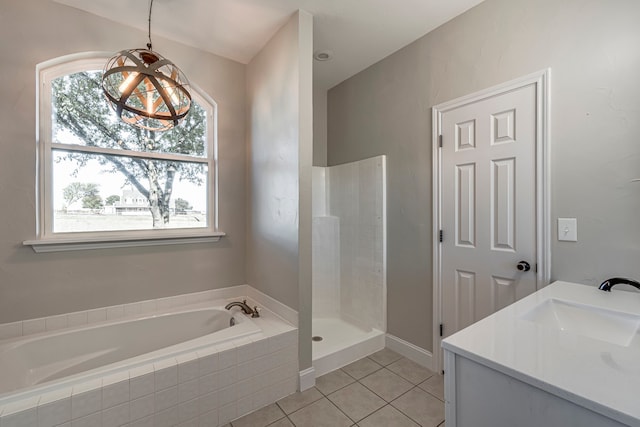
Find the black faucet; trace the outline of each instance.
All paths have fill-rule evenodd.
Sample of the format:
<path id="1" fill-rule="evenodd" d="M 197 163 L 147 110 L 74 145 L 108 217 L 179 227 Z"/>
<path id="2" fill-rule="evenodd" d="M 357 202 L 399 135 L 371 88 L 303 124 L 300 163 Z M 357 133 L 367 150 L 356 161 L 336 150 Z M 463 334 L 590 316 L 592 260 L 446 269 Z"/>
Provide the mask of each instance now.
<path id="1" fill-rule="evenodd" d="M 238 301 L 229 303 L 225 307 L 225 309 L 229 310 L 233 307 L 240 307 L 245 314 L 250 315 L 254 318 L 260 317 L 257 306 L 252 309 L 251 307 L 246 304 L 246 299 L 241 302 Z"/>
<path id="2" fill-rule="evenodd" d="M 632 286 L 639 290 L 640 290 L 640 282 L 634 280 L 623 278 L 618 277 L 614 277 L 606 280 L 599 286 L 599 289 L 605 291 L 610 292 L 612 287 L 618 284 L 624 284 Z"/>

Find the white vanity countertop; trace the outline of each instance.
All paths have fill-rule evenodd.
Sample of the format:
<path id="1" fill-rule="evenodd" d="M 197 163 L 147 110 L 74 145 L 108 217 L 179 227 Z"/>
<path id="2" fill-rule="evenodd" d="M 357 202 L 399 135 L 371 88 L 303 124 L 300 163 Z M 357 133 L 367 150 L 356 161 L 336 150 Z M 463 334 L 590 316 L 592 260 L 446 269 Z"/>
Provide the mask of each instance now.
<path id="1" fill-rule="evenodd" d="M 564 282 L 556 282 L 443 340 L 443 348 L 620 422 L 632 426 L 640 426 L 640 334 L 636 331 L 640 324 L 640 292 L 629 292 L 614 288 L 611 292 L 603 292 L 596 287 Z M 586 328 L 584 335 L 531 320 L 533 309 L 547 303 L 549 299 L 575 307 L 586 306 L 601 308 L 605 314 L 614 311 L 627 318 L 626 324 L 634 324 L 637 318 L 636 330 L 626 341 L 613 329 L 609 335 L 607 322 L 596 322 Z M 596 339 L 587 335 L 599 336 L 604 339 Z M 616 344 L 607 341 L 621 342 Z"/>

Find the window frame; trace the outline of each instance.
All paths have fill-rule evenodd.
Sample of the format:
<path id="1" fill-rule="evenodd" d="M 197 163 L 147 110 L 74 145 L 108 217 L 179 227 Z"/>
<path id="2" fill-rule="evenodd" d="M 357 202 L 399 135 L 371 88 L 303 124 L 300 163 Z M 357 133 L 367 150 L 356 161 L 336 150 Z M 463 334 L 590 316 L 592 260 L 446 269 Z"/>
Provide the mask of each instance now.
<path id="1" fill-rule="evenodd" d="M 62 149 L 68 151 L 112 155 L 122 153 L 110 148 L 101 148 L 53 142 L 53 131 L 51 82 L 58 77 L 83 71 L 102 70 L 106 62 L 114 54 L 109 52 L 88 52 L 63 56 L 36 65 L 36 238 L 22 243 L 31 246 L 37 252 L 44 252 L 104 248 L 209 242 L 218 240 L 226 234 L 218 229 L 218 164 L 217 141 L 217 103 L 197 86 L 191 83 L 191 95 L 206 112 L 207 120 L 206 140 L 207 148 L 207 157 L 199 157 L 166 153 L 150 154 L 146 152 L 140 152 L 128 157 L 153 158 L 161 160 L 192 161 L 207 165 L 208 171 L 206 184 L 207 204 L 207 226 L 202 228 L 178 228 L 139 230 L 98 231 L 53 233 L 53 151 Z"/>

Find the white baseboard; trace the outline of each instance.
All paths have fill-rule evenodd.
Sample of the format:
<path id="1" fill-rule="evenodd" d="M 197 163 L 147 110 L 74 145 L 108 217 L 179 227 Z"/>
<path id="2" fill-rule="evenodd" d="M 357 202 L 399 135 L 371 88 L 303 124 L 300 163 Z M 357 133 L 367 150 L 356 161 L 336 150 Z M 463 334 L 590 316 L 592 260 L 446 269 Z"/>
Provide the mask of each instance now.
<path id="1" fill-rule="evenodd" d="M 417 363 L 422 366 L 433 371 L 433 358 L 432 353 L 426 350 L 399 338 L 387 333 L 386 336 L 386 347 Z"/>
<path id="2" fill-rule="evenodd" d="M 316 379 L 315 368 L 311 367 L 306 369 L 299 372 L 299 388 L 301 392 L 309 389 L 315 386 L 315 377 Z"/>

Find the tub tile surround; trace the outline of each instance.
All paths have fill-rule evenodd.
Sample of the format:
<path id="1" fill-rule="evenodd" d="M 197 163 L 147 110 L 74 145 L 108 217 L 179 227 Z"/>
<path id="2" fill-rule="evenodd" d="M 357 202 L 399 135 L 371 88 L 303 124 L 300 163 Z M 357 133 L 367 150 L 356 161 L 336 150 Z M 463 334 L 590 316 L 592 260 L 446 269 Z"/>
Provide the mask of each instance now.
<path id="1" fill-rule="evenodd" d="M 312 308 L 314 317 L 340 317 L 340 251 L 340 221 L 338 217 L 325 215 L 312 218 L 312 268 L 313 288 Z"/>
<path id="2" fill-rule="evenodd" d="M 384 348 L 386 323 L 386 156 L 379 156 L 329 167 L 313 167 L 312 276 L 312 334 L 318 338 L 313 343 L 313 367 L 317 377 Z"/>
<path id="3" fill-rule="evenodd" d="M 328 208 L 330 213 L 340 218 L 340 255 L 342 259 L 340 266 L 340 300 L 341 314 L 344 319 L 365 329 L 372 328 L 386 332 L 386 307 L 385 236 L 385 176 L 386 160 L 384 155 L 336 166 L 329 167 L 328 184 Z"/>
<path id="4" fill-rule="evenodd" d="M 0 400 L 0 427 L 35 426 L 41 427 L 126 426 L 130 427 L 187 425 L 218 426 L 270 404 L 295 392 L 298 387 L 298 348 L 297 313 L 247 285 L 146 301 L 0 325 L 0 339 L 6 339 L 119 319 L 144 317 L 165 311 L 200 306 L 219 306 L 231 301 L 246 299 L 248 304 L 261 308 L 261 318 L 252 319 L 261 330 L 260 332 L 145 364 L 107 376 L 66 386 L 44 394 L 24 393 L 16 398 L 6 397 Z"/>
<path id="5" fill-rule="evenodd" d="M 274 299 L 260 292 L 248 285 L 239 285 L 232 287 L 137 302 L 93 309 L 39 318 L 0 324 L 0 340 L 8 339 L 40 333 L 113 320 L 139 317 L 139 316 L 156 314 L 164 311 L 194 304 L 207 303 L 211 305 L 224 305 L 229 302 L 247 299 L 248 305 L 267 309 L 290 324 L 297 327 L 297 312 Z"/>
<path id="6" fill-rule="evenodd" d="M 385 251 L 386 231 L 386 156 L 377 156 L 371 158 L 329 167 L 313 167 L 314 198 L 313 203 L 313 318 L 339 317 L 367 331 L 373 328 L 382 331 L 386 331 L 386 255 Z"/>

